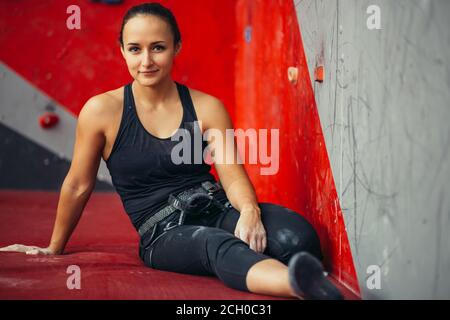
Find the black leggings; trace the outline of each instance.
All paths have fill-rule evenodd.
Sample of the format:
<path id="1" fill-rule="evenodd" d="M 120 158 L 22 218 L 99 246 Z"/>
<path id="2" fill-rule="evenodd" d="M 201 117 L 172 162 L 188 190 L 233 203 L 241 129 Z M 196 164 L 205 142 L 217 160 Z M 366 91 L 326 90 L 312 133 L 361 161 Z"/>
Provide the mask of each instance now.
<path id="1" fill-rule="evenodd" d="M 263 253 L 254 252 L 245 242 L 234 236 L 235 227 L 240 215 L 236 209 L 230 208 L 223 210 L 213 210 L 209 215 L 186 219 L 184 224 L 164 232 L 163 229 L 169 222 L 178 220 L 179 213 L 174 213 L 158 225 L 155 234 L 150 238 L 151 231 L 141 238 L 139 246 L 139 254 L 145 265 L 156 269 L 174 272 L 198 275 L 215 275 L 229 287 L 244 291 L 249 291 L 246 284 L 246 276 L 249 269 L 256 263 L 265 259 L 274 258 L 287 265 L 292 255 L 301 251 L 307 251 L 322 260 L 320 241 L 313 227 L 299 214 L 282 206 L 270 203 L 258 203 L 261 210 L 261 218 L 266 231 L 267 245 Z"/>

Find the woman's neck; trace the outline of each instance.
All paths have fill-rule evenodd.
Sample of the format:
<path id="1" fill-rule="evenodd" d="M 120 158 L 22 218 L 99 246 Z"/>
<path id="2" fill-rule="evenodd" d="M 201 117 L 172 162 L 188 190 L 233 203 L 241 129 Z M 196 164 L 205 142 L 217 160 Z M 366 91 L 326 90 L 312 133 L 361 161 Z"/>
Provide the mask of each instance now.
<path id="1" fill-rule="evenodd" d="M 148 110 L 150 109 L 153 110 L 158 109 L 165 106 L 172 100 L 176 99 L 177 95 L 174 94 L 176 90 L 176 86 L 174 81 L 170 77 L 164 80 L 153 86 L 144 86 L 140 85 L 137 81 L 133 81 L 132 87 L 133 93 L 134 98 L 140 106 Z"/>

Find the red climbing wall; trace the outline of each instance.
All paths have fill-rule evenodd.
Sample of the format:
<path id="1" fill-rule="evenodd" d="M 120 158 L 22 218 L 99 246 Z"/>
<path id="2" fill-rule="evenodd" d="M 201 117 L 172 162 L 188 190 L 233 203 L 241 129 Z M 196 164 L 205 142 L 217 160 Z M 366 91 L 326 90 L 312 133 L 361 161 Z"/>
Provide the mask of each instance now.
<path id="1" fill-rule="evenodd" d="M 326 148 L 311 84 L 298 23 L 292 1 L 255 1 L 239 0 L 237 6 L 237 48 L 235 92 L 236 96 L 236 127 L 249 128 L 279 128 L 280 142 L 279 172 L 275 175 L 262 176 L 259 169 L 265 165 L 246 165 L 247 169 L 255 185 L 260 201 L 280 203 L 303 214 L 318 230 L 326 257 L 326 265 L 338 279 L 358 294 L 359 290 L 351 252 Z M 289 66 L 297 67 L 299 72 L 297 85 L 293 85 L 288 81 L 287 72 Z"/>

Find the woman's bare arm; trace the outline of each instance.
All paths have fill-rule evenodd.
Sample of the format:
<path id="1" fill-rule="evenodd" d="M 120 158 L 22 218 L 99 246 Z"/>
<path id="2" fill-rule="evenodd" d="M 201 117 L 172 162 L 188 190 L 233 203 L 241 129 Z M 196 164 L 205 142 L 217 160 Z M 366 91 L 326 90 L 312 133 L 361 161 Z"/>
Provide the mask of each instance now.
<path id="1" fill-rule="evenodd" d="M 19 245 L 17 244 L 0 249 L 0 251 L 11 251 L 24 252 L 30 254 L 35 254 L 39 253 L 48 254 L 62 254 L 67 243 L 81 216 L 83 210 L 95 186 L 96 178 L 101 158 L 101 154 L 105 144 L 104 123 L 104 113 L 105 107 L 104 99 L 100 96 L 95 96 L 87 101 L 80 112 L 77 122 L 75 142 L 73 156 L 70 168 L 65 178 L 61 188 L 53 231 L 50 242 L 47 248 L 42 248 L 34 246 Z"/>
<path id="2" fill-rule="evenodd" d="M 59 202 L 58 203 L 56 219 L 49 247 L 54 252 L 58 254 L 62 252 L 73 231 L 76 226 L 95 185 L 98 170 L 101 158 L 101 154 L 105 144 L 105 139 L 104 130 L 102 124 L 102 99 L 99 97 L 94 97 L 89 100 L 82 109 L 78 118 L 73 158 L 69 171 L 62 185 Z"/>
<path id="3" fill-rule="evenodd" d="M 214 97 L 210 96 L 204 96 L 202 102 L 203 108 L 199 111 L 203 120 L 202 126 L 204 131 L 208 130 L 214 132 L 208 136 L 208 142 L 214 146 L 212 148 L 215 167 L 222 185 L 232 206 L 241 212 L 245 209 L 250 207 L 259 213 L 258 203 L 254 188 L 246 172 L 244 167 L 238 160 L 239 155 L 234 135 L 227 135 L 226 131 L 229 129 L 234 130 L 234 126 L 226 109 L 222 102 Z M 223 138 L 216 140 L 216 134 L 220 135 Z M 234 141 L 227 141 L 232 139 Z"/>
<path id="4" fill-rule="evenodd" d="M 266 246 L 267 242 L 265 230 L 261 221 L 261 211 L 259 207 L 257 197 L 253 186 L 247 174 L 243 165 L 238 160 L 239 155 L 234 134 L 227 134 L 227 129 L 234 129 L 228 113 L 221 101 L 211 96 L 206 96 L 202 104 L 201 117 L 204 121 L 202 125 L 205 130 L 210 130 L 214 129 L 215 133 L 222 137 L 222 143 L 214 142 L 215 138 L 209 139 L 208 137 L 208 142 L 214 144 L 213 151 L 214 164 L 221 183 L 232 206 L 241 213 L 235 229 L 235 236 L 248 243 L 251 249 L 259 252 L 263 252 Z"/>

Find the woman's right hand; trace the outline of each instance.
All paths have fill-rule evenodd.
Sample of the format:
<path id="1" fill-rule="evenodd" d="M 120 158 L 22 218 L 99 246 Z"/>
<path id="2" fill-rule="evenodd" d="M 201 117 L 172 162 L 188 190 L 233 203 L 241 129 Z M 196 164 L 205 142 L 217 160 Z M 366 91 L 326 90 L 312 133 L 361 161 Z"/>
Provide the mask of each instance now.
<path id="1" fill-rule="evenodd" d="M 44 248 L 35 246 L 30 246 L 19 244 L 14 244 L 12 245 L 0 248 L 0 251 L 5 252 L 21 252 L 27 254 L 35 255 L 39 254 L 48 255 L 54 255 L 58 254 L 58 253 L 48 247 Z"/>

